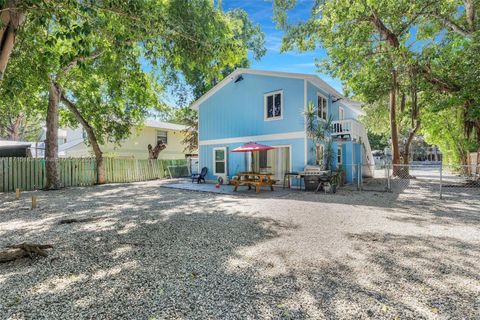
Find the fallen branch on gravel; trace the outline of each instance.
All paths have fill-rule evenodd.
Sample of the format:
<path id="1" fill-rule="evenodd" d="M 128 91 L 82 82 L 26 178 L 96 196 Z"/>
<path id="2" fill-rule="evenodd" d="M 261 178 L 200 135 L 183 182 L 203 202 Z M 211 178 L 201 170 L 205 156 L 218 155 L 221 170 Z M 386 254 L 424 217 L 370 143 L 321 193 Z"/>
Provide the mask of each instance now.
<path id="1" fill-rule="evenodd" d="M 23 243 L 22 244 L 7 246 L 8 250 L 0 251 L 0 263 L 11 261 L 22 258 L 27 257 L 33 257 L 34 255 L 38 255 L 44 257 L 49 256 L 45 250 L 46 249 L 51 249 L 54 247 L 51 245 L 47 245 Z"/>
<path id="2" fill-rule="evenodd" d="M 64 219 L 59 221 L 58 224 L 67 224 L 78 223 L 82 223 L 94 221 L 99 220 L 99 218 L 88 218 L 78 219 L 73 218 L 69 219 Z"/>

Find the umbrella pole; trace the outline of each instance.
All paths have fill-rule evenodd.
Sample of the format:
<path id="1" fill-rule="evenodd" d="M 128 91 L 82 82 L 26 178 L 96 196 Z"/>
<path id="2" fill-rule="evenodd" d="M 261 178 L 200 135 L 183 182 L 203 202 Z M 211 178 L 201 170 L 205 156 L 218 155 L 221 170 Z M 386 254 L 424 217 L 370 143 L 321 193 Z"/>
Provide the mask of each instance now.
<path id="1" fill-rule="evenodd" d="M 256 171 L 254 169 L 254 162 L 253 155 L 253 151 L 251 151 L 251 172 L 252 172 Z"/>

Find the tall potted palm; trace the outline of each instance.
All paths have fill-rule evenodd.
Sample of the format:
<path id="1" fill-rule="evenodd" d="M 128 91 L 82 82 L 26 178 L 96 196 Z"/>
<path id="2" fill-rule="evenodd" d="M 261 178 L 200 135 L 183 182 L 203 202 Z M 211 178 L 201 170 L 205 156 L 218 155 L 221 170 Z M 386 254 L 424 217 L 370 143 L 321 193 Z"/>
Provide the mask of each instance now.
<path id="1" fill-rule="evenodd" d="M 307 137 L 313 141 L 315 146 L 320 144 L 324 146 L 322 156 L 321 163 L 326 170 L 331 170 L 332 150 L 332 142 L 330 134 L 332 118 L 330 116 L 327 120 L 319 119 L 317 115 L 317 111 L 313 103 L 311 101 L 304 112 L 304 116 L 306 124 L 306 129 Z M 305 188 L 315 190 L 317 189 L 320 182 L 321 176 L 319 175 L 307 175 L 305 178 Z M 316 147 L 314 147 L 310 150 L 314 153 L 316 152 Z M 311 158 L 316 158 L 315 156 Z"/>
<path id="2" fill-rule="evenodd" d="M 324 152 L 322 156 L 322 162 L 325 166 L 325 170 L 331 170 L 331 160 L 333 156 L 332 141 L 330 133 L 332 124 L 332 118 L 330 115 L 327 120 L 323 120 L 318 118 L 316 109 L 313 103 L 309 102 L 305 111 L 304 112 L 304 116 L 306 124 L 306 131 L 308 139 L 312 139 L 315 145 L 319 144 L 323 144 L 325 147 Z M 313 148 L 313 153 L 316 150 Z"/>

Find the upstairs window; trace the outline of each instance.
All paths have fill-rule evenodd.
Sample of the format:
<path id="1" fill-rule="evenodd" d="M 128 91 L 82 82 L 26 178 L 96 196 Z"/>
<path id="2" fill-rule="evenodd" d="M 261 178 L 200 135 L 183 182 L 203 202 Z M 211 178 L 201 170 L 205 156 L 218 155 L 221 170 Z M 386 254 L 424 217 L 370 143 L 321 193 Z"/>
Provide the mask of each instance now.
<path id="1" fill-rule="evenodd" d="M 168 144 L 168 132 L 166 131 L 157 131 L 157 143 L 161 141 L 166 145 Z"/>
<path id="2" fill-rule="evenodd" d="M 327 114 L 328 102 L 327 98 L 319 94 L 317 96 L 317 115 L 320 119 L 327 120 Z"/>
<path id="3" fill-rule="evenodd" d="M 281 91 L 278 91 L 270 93 L 264 95 L 264 98 L 265 120 L 275 120 L 282 119 L 283 111 L 283 92 Z"/>
<path id="4" fill-rule="evenodd" d="M 342 148 L 340 145 L 337 149 L 337 164 L 339 168 L 342 164 Z"/>

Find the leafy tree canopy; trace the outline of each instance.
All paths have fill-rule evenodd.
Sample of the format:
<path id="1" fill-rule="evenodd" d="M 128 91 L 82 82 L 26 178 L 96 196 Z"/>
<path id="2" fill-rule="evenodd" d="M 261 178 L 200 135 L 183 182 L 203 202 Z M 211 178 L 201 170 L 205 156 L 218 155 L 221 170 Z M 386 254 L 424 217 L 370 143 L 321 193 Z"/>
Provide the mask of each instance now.
<path id="1" fill-rule="evenodd" d="M 441 136 L 427 133 L 432 129 L 430 119 L 422 120 L 433 112 L 453 109 L 455 131 L 464 131 L 463 141 L 467 142 L 475 131 L 480 156 L 480 116 L 479 99 L 480 41 L 478 12 L 480 4 L 473 0 L 442 0 L 385 0 L 353 1 L 331 0 L 314 2 L 310 17 L 305 23 L 289 24 L 288 11 L 298 4 L 296 0 L 275 0 L 275 18 L 279 26 L 286 31 L 282 49 L 312 50 L 320 46 L 327 51 L 328 59 L 320 60 L 318 64 L 320 70 L 344 81 L 346 91 L 370 105 L 368 111 L 374 110 L 372 118 L 377 119 L 389 114 L 379 109 L 387 108 L 388 94 L 395 90 L 402 110 L 398 115 L 401 132 L 405 130 L 408 117 L 404 113 L 404 108 L 410 108 L 412 126 L 415 118 L 424 123 L 423 131 L 431 143 L 441 145 Z M 392 72 L 396 73 L 397 80 L 392 82 Z M 418 111 L 425 108 L 426 112 Z"/>

